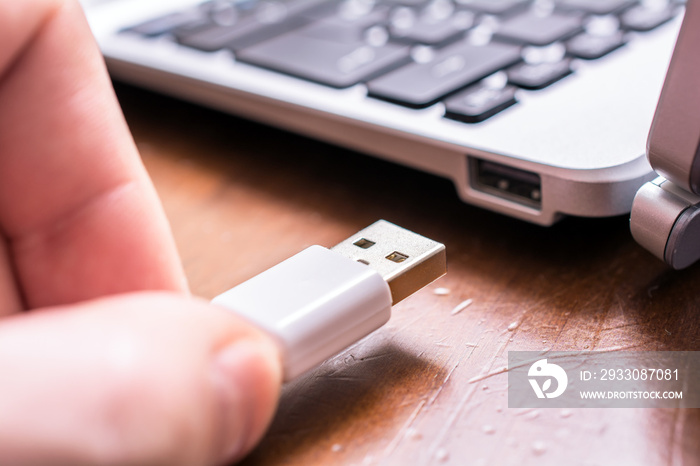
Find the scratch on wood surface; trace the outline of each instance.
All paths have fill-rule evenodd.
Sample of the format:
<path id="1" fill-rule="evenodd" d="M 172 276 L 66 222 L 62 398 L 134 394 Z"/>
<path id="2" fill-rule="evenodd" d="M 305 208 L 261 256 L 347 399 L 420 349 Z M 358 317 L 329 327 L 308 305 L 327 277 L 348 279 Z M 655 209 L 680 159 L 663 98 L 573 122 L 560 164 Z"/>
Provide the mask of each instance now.
<path id="1" fill-rule="evenodd" d="M 334 358 L 332 359 L 338 360 L 342 356 L 343 358 L 348 355 L 352 355 L 352 353 L 356 351 L 357 348 L 365 345 L 365 341 L 366 340 L 362 339 L 357 341 L 353 344 L 349 346 L 341 353 L 340 353 Z"/>
<path id="2" fill-rule="evenodd" d="M 435 401 L 439 395 L 443 388 L 447 383 L 451 377 L 452 375 L 459 365 L 462 359 L 461 357 L 458 361 L 451 370 L 450 370 L 441 384 L 435 392 L 428 402 L 428 406 L 431 406 Z"/>
<path id="3" fill-rule="evenodd" d="M 558 332 L 556 334 L 553 339 L 553 345 L 557 343 L 560 339 L 564 331 L 568 324 L 570 319 L 569 314 L 564 314 L 567 316 L 566 317 L 563 323 L 559 328 Z"/>
<path id="4" fill-rule="evenodd" d="M 591 338 L 591 346 L 595 348 L 600 342 L 602 338 L 602 333 L 601 329 L 603 324 L 608 321 L 612 305 L 611 307 L 608 300 L 606 304 L 599 313 L 600 314 L 599 321 L 597 324 L 597 328 L 595 329 Z"/>
<path id="5" fill-rule="evenodd" d="M 669 454 L 670 458 L 669 464 L 675 465 L 679 464 L 683 464 L 681 440 L 683 437 L 683 431 L 686 423 L 687 409 L 676 409 L 674 415 L 674 421 L 669 444 L 670 446 L 670 450 Z"/>
<path id="6" fill-rule="evenodd" d="M 435 454 L 442 442 L 448 432 L 451 431 L 456 420 L 463 411 L 469 399 L 472 397 L 476 390 L 476 386 L 474 385 L 468 390 L 460 400 L 452 411 L 449 417 L 438 434 L 435 437 L 428 451 L 431 457 Z"/>
<path id="7" fill-rule="evenodd" d="M 629 345 L 623 345 L 615 346 L 600 348 L 596 348 L 595 351 L 598 352 L 612 352 L 623 351 L 631 349 L 637 348 L 641 345 L 635 344 L 631 344 Z"/>
<path id="8" fill-rule="evenodd" d="M 517 416 L 522 416 L 530 413 L 534 411 L 535 411 L 536 408 L 526 408 L 521 411 L 516 412 L 514 415 Z"/>
<path id="9" fill-rule="evenodd" d="M 413 423 L 426 403 L 426 400 L 421 400 L 404 424 L 399 430 L 397 434 L 392 440 L 387 447 L 384 454 L 387 457 L 391 455 L 398 445 L 403 438 L 406 437 L 406 433 Z"/>
<path id="10" fill-rule="evenodd" d="M 385 352 L 387 353 L 374 354 L 366 356 L 363 357 L 358 360 L 362 362 L 374 360 L 382 358 L 384 358 L 390 355 L 392 353 Z"/>
<path id="11" fill-rule="evenodd" d="M 510 367 L 504 366 L 498 369 L 478 375 L 470 379 L 469 383 L 475 383 L 499 374 L 507 372 L 514 369 L 524 367 L 530 365 L 543 357 L 547 357 L 552 359 L 569 358 L 578 354 L 584 353 L 588 351 L 567 352 L 566 354 L 554 355 L 549 354 L 552 348 L 548 348 L 539 352 L 539 355 L 519 363 Z M 633 345 L 624 345 L 608 347 L 594 350 L 597 352 L 608 352 L 623 351 L 639 347 L 640 345 L 631 344 Z"/>
<path id="12" fill-rule="evenodd" d="M 631 322 L 633 323 L 626 323 L 613 326 L 609 327 L 604 327 L 600 329 L 602 332 L 622 329 L 630 327 L 635 327 L 640 326 L 640 324 L 635 322 Z"/>
<path id="13" fill-rule="evenodd" d="M 458 417 L 465 409 L 467 403 L 473 396 L 476 391 L 476 385 L 472 385 L 459 400 L 442 428 L 434 438 L 434 440 L 427 451 L 432 457 L 439 448 L 443 440 L 447 434 L 452 428 Z M 471 351 L 465 350 L 450 372 L 448 373 L 440 387 L 429 401 L 428 406 L 435 402 L 446 383 L 449 381 L 452 375 L 461 362 L 468 354 L 472 354 L 476 345 L 470 346 L 468 344 L 467 348 L 472 348 Z"/>
<path id="14" fill-rule="evenodd" d="M 434 343 L 436 346 L 445 347 L 452 347 L 452 345 L 445 343 L 448 337 L 446 336 Z"/>
<path id="15" fill-rule="evenodd" d="M 452 310 L 449 315 L 455 315 L 461 312 L 468 307 L 473 303 L 473 299 L 470 298 L 463 301 L 454 308 Z"/>
<path id="16" fill-rule="evenodd" d="M 334 375 L 338 372 L 330 372 L 326 373 L 323 373 L 316 376 L 317 379 L 322 378 L 326 378 L 341 381 L 354 381 L 363 380 L 363 377 L 354 376 L 338 375 Z"/>
<path id="17" fill-rule="evenodd" d="M 659 285 L 653 285 L 647 289 L 647 294 L 649 298 L 653 298 L 653 293 L 659 289 Z"/>
<path id="18" fill-rule="evenodd" d="M 500 374 L 508 372 L 509 368 L 506 366 L 502 367 L 487 373 L 483 373 L 472 378 L 468 382 L 472 384 Z"/>

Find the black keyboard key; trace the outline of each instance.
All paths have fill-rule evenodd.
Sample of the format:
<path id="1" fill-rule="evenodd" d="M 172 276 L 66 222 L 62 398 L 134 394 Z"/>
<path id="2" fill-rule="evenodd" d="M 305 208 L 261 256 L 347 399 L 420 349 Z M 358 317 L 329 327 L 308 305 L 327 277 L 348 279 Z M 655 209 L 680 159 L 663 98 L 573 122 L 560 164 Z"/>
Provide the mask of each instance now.
<path id="1" fill-rule="evenodd" d="M 508 80 L 510 83 L 526 89 L 536 90 L 544 88 L 568 75 L 572 73 L 571 66 L 571 59 L 566 58 L 560 61 L 550 63 L 550 62 L 539 63 L 535 64 L 523 63 L 518 64 L 507 70 Z"/>
<path id="2" fill-rule="evenodd" d="M 389 11 L 386 8 L 380 7 L 360 16 L 350 17 L 346 17 L 339 15 L 335 15 L 322 19 L 318 20 L 303 29 L 304 35 L 330 41 L 341 42 L 355 42 L 362 39 L 366 31 L 372 27 L 382 27 L 378 25 L 386 23 Z"/>
<path id="3" fill-rule="evenodd" d="M 515 97 L 516 89 L 514 86 L 507 86 L 500 88 L 494 88 L 481 83 L 470 87 L 460 92 L 449 98 L 444 102 L 446 109 L 445 117 L 469 123 L 475 123 L 483 121 L 501 111 L 513 105 L 517 102 Z"/>
<path id="4" fill-rule="evenodd" d="M 378 4 L 393 6 L 411 6 L 418 7 L 426 5 L 430 0 L 379 0 Z"/>
<path id="5" fill-rule="evenodd" d="M 673 6 L 665 6 L 661 7 L 655 6 L 645 6 L 641 5 L 633 8 L 623 13 L 620 18 L 621 24 L 624 29 L 643 32 L 651 30 L 672 19 L 676 13 L 676 8 Z"/>
<path id="6" fill-rule="evenodd" d="M 252 17 L 248 17 L 231 26 L 223 26 L 211 24 L 206 28 L 201 28 L 196 31 L 175 31 L 175 37 L 179 44 L 209 52 L 227 48 L 236 51 L 298 28 L 308 23 L 304 18 L 300 17 L 291 18 L 278 24 L 262 24 Z"/>
<path id="7" fill-rule="evenodd" d="M 457 39 L 463 35 L 464 29 L 447 20 L 436 23 L 428 23 L 422 22 L 415 25 L 411 30 L 404 34 L 400 31 L 392 28 L 392 37 L 399 40 L 430 45 L 437 45 L 452 41 Z"/>
<path id="8" fill-rule="evenodd" d="M 567 10 L 581 11 L 592 14 L 601 15 L 605 15 L 615 13 L 623 10 L 638 3 L 636 0 L 557 0 L 556 4 L 560 8 Z"/>
<path id="9" fill-rule="evenodd" d="M 174 29 L 180 27 L 190 24 L 200 24 L 206 15 L 199 9 L 195 8 L 190 10 L 173 13 L 144 22 L 124 30 L 148 37 L 156 37 L 168 33 Z"/>
<path id="10" fill-rule="evenodd" d="M 458 5 L 479 13 L 495 15 L 506 15 L 522 11 L 528 7 L 532 2 L 532 0 L 455 0 Z"/>
<path id="11" fill-rule="evenodd" d="M 559 40 L 562 40 L 570 37 L 581 31 L 583 26 L 583 18 L 578 15 L 569 15 L 557 13 L 556 12 L 545 16 L 541 16 L 532 11 L 526 13 L 507 20 L 497 27 L 495 37 L 520 43 L 536 45 L 547 45 Z"/>
<path id="12" fill-rule="evenodd" d="M 392 38 L 401 42 L 416 43 L 428 45 L 440 45 L 457 39 L 463 36 L 466 30 L 470 29 L 474 24 L 474 14 L 467 11 L 459 11 L 442 18 L 427 14 L 418 15 L 412 20 L 409 18 L 395 18 L 391 23 L 390 29 Z"/>
<path id="13" fill-rule="evenodd" d="M 303 35 L 326 41 L 345 43 L 355 43 L 362 40 L 365 29 L 356 27 L 349 25 L 339 24 L 335 21 L 330 21 L 320 20 L 311 24 L 304 28 Z"/>
<path id="14" fill-rule="evenodd" d="M 589 60 L 599 58 L 626 44 L 626 40 L 623 33 L 618 31 L 612 34 L 604 35 L 598 35 L 587 33 L 580 34 L 569 40 L 566 44 L 566 48 L 568 53 L 576 57 Z"/>
<path id="15" fill-rule="evenodd" d="M 176 27 L 169 31 L 170 34 L 176 37 L 194 34 L 204 31 L 216 26 L 208 16 L 205 16 L 200 19 L 196 21 L 189 22 L 185 24 Z"/>
<path id="16" fill-rule="evenodd" d="M 359 41 L 354 43 L 330 41 L 306 35 L 300 30 L 264 42 L 242 50 L 236 55 L 238 60 L 285 73 L 338 88 L 348 87 L 380 74 L 408 62 L 410 58 L 410 52 L 408 47 L 389 43 L 382 46 L 373 47 Z"/>
<path id="17" fill-rule="evenodd" d="M 178 42 L 183 45 L 205 51 L 215 51 L 226 48 L 236 51 L 301 27 L 309 23 L 312 19 L 303 14 L 312 11 L 321 5 L 320 0 L 293 0 L 285 2 L 241 2 L 234 4 L 220 1 L 204 3 L 199 8 L 207 12 L 207 24 L 203 26 L 199 24 L 189 24 L 176 28 L 172 32 Z"/>
<path id="18" fill-rule="evenodd" d="M 386 22 L 388 18 L 390 10 L 387 6 L 379 5 L 367 11 L 360 12 L 356 12 L 352 14 L 346 12 L 340 11 L 336 14 L 327 18 L 326 20 L 334 22 L 341 27 L 368 28 L 372 26 Z"/>
<path id="19" fill-rule="evenodd" d="M 463 41 L 440 50 L 430 63 L 413 63 L 378 78 L 368 83 L 370 95 L 379 98 L 416 108 L 428 106 L 436 102 L 442 97 L 462 88 L 520 60 L 520 48 L 509 44 L 492 43 L 482 46 L 474 46 Z"/>
<path id="20" fill-rule="evenodd" d="M 248 9 L 239 10 L 236 5 L 230 2 L 222 0 L 213 0 L 200 4 L 200 9 L 206 12 L 211 21 L 220 25 L 231 25 L 235 23 L 241 15 L 248 11 Z M 251 9 L 254 7 L 255 3 L 250 4 Z"/>

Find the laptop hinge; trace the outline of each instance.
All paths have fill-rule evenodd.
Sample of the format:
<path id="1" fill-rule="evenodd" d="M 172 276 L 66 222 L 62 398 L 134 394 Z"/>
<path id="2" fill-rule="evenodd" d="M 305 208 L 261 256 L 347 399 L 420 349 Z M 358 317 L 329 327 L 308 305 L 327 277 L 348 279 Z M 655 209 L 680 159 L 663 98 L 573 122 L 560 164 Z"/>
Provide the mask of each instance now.
<path id="1" fill-rule="evenodd" d="M 643 185 L 636 194 L 631 211 L 630 222 L 630 227 L 632 234 L 636 241 L 674 269 L 683 269 L 700 259 L 700 197 L 681 188 L 662 177 L 658 177 L 654 180 Z"/>

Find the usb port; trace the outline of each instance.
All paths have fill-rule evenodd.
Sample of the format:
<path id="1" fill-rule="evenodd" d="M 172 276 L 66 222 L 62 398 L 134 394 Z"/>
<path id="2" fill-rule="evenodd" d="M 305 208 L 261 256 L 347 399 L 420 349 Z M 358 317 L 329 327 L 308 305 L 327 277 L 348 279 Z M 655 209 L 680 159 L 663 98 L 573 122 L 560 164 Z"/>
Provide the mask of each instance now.
<path id="1" fill-rule="evenodd" d="M 471 185 L 474 189 L 537 209 L 541 209 L 541 180 L 539 175 L 535 173 L 489 161 L 474 158 L 470 158 Z"/>

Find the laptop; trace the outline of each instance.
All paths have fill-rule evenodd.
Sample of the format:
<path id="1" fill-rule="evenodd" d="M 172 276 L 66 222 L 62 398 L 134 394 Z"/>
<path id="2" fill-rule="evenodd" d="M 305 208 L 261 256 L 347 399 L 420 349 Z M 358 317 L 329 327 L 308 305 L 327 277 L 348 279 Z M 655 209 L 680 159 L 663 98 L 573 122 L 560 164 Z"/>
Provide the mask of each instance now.
<path id="1" fill-rule="evenodd" d="M 678 0 L 82 0 L 89 20 L 113 78 L 449 178 L 462 201 L 541 225 L 550 225 L 565 216 L 604 217 L 629 213 L 638 190 L 648 182 L 669 197 L 691 187 L 671 175 L 672 169 L 659 170 L 671 181 L 652 181 L 657 176 L 646 156 L 646 141 L 686 4 Z M 646 205 L 658 203 L 658 194 L 648 194 L 648 201 L 634 201 L 633 233 L 640 242 L 674 266 L 682 265 L 660 250 L 659 225 L 635 228 L 637 218 L 656 217 Z M 650 139 L 662 145 L 678 136 L 675 124 L 658 123 Z M 673 106 L 686 103 L 682 95 L 661 99 Z M 667 157 L 663 152 L 651 151 L 651 162 Z"/>

